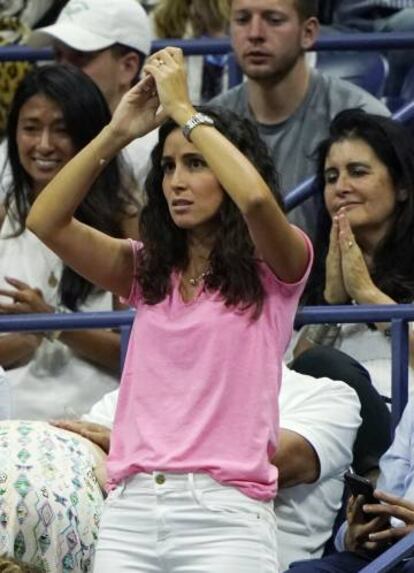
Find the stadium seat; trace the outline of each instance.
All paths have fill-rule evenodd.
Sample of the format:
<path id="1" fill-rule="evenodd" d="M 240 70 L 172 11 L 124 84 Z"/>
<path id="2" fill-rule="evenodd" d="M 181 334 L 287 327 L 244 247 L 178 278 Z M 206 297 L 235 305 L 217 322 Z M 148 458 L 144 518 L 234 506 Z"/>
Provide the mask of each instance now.
<path id="1" fill-rule="evenodd" d="M 335 0 L 325 0 L 319 3 L 319 7 L 318 18 L 321 24 L 325 25 L 329 25 L 332 23 L 333 15 L 334 10 L 336 2 Z"/>
<path id="2" fill-rule="evenodd" d="M 410 68 L 405 76 L 401 89 L 400 98 L 403 104 L 407 104 L 409 102 L 414 100 L 414 65 L 410 67 Z"/>
<path id="3" fill-rule="evenodd" d="M 346 80 L 355 84 L 364 89 L 379 99 L 383 97 L 385 83 L 388 73 L 389 67 L 388 62 L 384 56 L 375 52 L 346 52 L 319 52 L 316 67 L 320 70 L 328 75 Z"/>

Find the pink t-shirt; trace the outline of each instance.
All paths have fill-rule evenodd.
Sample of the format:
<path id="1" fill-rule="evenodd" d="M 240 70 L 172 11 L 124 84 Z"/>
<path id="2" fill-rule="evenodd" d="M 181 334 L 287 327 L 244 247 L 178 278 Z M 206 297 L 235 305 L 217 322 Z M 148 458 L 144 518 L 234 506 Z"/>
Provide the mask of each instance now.
<path id="1" fill-rule="evenodd" d="M 173 273 L 171 294 L 155 306 L 143 303 L 137 281 L 132 288 L 128 303 L 139 309 L 133 325 L 123 373 L 107 465 L 109 488 L 137 472 L 205 472 L 220 483 L 234 486 L 255 499 L 268 500 L 275 496 L 277 489 L 277 470 L 270 462 L 276 451 L 279 424 L 278 397 L 281 379 L 281 361 L 290 338 L 294 317 L 309 269 L 298 284 L 286 284 L 277 279 L 264 263 L 258 262 L 266 295 L 262 312 L 257 320 L 251 320 L 251 313 L 226 307 L 219 294 L 200 289 L 195 299 L 190 302 L 184 302 L 179 291 L 179 276 Z M 135 252 L 141 244 L 132 242 Z"/>

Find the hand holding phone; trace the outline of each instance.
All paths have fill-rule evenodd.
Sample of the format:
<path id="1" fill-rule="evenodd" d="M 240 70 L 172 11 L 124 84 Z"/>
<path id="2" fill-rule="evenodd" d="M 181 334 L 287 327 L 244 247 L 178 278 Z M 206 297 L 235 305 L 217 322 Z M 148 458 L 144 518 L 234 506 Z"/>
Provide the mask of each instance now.
<path id="1" fill-rule="evenodd" d="M 350 472 L 346 472 L 344 476 L 345 482 L 349 488 L 350 491 L 354 497 L 358 497 L 360 495 L 364 495 L 364 503 L 369 504 L 376 504 L 380 503 L 378 499 L 374 496 L 374 491 L 375 489 L 372 483 L 367 479 L 354 473 Z M 366 515 L 367 520 L 373 519 L 371 515 Z"/>

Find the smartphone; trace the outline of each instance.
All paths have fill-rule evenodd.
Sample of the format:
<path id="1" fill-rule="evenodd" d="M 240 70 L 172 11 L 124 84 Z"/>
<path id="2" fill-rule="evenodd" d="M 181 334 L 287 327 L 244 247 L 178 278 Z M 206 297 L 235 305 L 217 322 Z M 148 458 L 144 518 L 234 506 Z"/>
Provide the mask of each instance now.
<path id="1" fill-rule="evenodd" d="M 378 499 L 374 497 L 374 487 L 372 483 L 367 479 L 354 473 L 350 472 L 346 472 L 344 476 L 344 480 L 353 496 L 363 495 L 365 499 L 364 498 L 364 503 L 369 504 L 376 504 L 380 503 Z M 367 515 L 367 518 L 372 519 L 372 517 Z"/>

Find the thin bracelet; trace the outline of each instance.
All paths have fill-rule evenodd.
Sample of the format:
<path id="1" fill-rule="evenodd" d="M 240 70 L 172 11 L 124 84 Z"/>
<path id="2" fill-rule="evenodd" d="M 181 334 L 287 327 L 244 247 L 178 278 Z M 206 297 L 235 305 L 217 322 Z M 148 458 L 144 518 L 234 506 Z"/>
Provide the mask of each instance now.
<path id="1" fill-rule="evenodd" d="M 107 163 L 107 159 L 105 158 L 100 157 L 96 149 L 96 144 L 94 140 L 92 143 L 92 148 L 95 160 L 96 160 L 100 168 L 102 168 Z"/>

